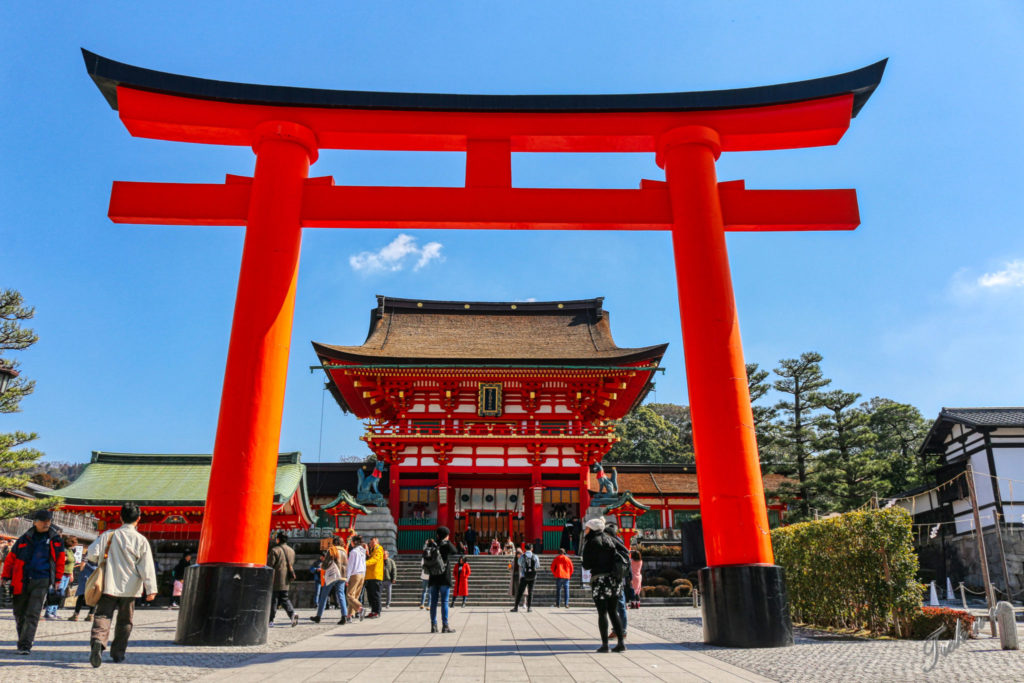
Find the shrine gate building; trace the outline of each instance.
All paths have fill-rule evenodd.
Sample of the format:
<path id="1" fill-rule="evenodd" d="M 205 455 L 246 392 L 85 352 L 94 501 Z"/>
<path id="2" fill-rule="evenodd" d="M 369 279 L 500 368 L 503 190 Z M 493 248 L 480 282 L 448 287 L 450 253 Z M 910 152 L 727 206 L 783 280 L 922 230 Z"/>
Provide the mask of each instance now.
<path id="1" fill-rule="evenodd" d="M 590 467 L 601 462 L 616 440 L 609 421 L 621 418 L 646 397 L 668 344 L 631 348 L 616 347 L 602 298 L 556 302 L 480 302 L 415 300 L 380 296 L 371 314 L 369 333 L 362 346 L 313 345 L 328 379 L 327 387 L 343 410 L 366 421 L 366 444 L 385 466 L 387 504 L 398 527 L 398 550 L 415 551 L 440 523 L 460 534 L 472 522 L 483 546 L 493 538 L 533 541 L 561 532 L 566 517 L 585 517 L 590 501 Z"/>

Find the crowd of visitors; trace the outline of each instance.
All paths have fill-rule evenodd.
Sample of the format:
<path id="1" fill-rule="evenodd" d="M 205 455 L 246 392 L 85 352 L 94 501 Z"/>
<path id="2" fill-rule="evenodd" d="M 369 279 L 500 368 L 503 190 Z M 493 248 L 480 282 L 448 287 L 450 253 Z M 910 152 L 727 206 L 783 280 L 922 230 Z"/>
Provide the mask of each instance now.
<path id="1" fill-rule="evenodd" d="M 15 542 L 0 545 L 3 587 L 12 594 L 19 654 L 30 654 L 40 618 L 54 619 L 65 595 L 73 591 L 76 598 L 70 621 L 78 621 L 83 609 L 89 608 L 84 620 L 93 622 L 90 634 L 90 664 L 99 668 L 117 614 L 109 657 L 115 662 L 124 661 L 137 600 L 152 601 L 158 591 L 154 562 L 148 541 L 137 531 L 140 509 L 131 503 L 121 506 L 121 527 L 103 533 L 85 550 L 75 537 L 63 537 L 51 526 L 52 514 L 45 510 L 36 513 L 32 527 Z M 599 652 L 624 652 L 628 623 L 627 608 L 639 608 L 643 560 L 638 550 L 628 551 L 613 524 L 598 517 L 581 526 L 576 517 L 566 523 L 560 547 L 549 568 L 556 585 L 554 608 L 569 607 L 569 584 L 575 568 L 570 555 L 579 550 L 583 569 L 590 573 L 589 589 L 598 613 Z M 339 625 L 378 617 L 391 605 L 392 587 L 398 582 L 397 565 L 375 536 L 367 541 L 355 534 L 347 544 L 335 536 L 310 569 L 315 585 L 313 622 L 320 623 L 330 601 L 342 610 Z M 438 632 L 438 611 L 441 633 L 454 633 L 449 622 L 449 608 L 467 604 L 472 570 L 469 557 L 480 553 L 477 533 L 468 525 L 459 547 L 451 541 L 449 528 L 440 526 L 422 550 L 420 609 L 429 609 L 431 634 Z M 509 556 L 511 612 L 532 611 L 536 582 L 542 567 L 539 543 L 515 545 L 493 537 L 488 553 Z M 284 609 L 292 627 L 299 621 L 288 592 L 295 578 L 295 553 L 286 534 L 277 533 L 266 562 L 273 571 L 273 595 L 268 624 L 274 627 L 277 610 Z M 172 597 L 166 609 L 179 609 L 187 569 L 193 562 L 193 553 L 187 552 L 170 571 Z"/>

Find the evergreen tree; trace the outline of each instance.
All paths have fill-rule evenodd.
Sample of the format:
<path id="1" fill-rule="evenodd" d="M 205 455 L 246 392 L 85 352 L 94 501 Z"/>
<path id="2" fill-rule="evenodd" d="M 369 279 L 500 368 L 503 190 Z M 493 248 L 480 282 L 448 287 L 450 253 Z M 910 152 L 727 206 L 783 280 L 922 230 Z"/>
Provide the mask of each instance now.
<path id="1" fill-rule="evenodd" d="M 16 431 L 9 433 L 0 433 L 0 489 L 18 489 L 28 482 L 42 452 L 24 445 L 36 439 L 37 434 Z M 23 323 L 34 316 L 34 308 L 24 306 L 22 295 L 17 290 L 0 290 L 0 352 L 25 350 L 37 341 L 38 337 L 31 328 L 24 327 Z M 10 382 L 6 389 L 0 396 L 0 414 L 19 412 L 19 402 L 34 390 L 34 382 L 20 376 Z M 2 497 L 0 501 L 0 519 L 26 515 L 37 509 L 54 506 L 60 499 L 30 500 Z M 17 361 L 0 357 L 0 364 L 12 369 L 18 367 Z"/>
<path id="2" fill-rule="evenodd" d="M 919 455 L 920 448 L 930 426 L 916 407 L 876 396 L 862 405 L 861 409 L 869 416 L 869 427 L 876 438 L 878 457 L 887 464 L 888 494 L 895 494 L 921 485 L 931 480 L 930 476 L 936 464 L 935 459 L 922 459 Z"/>
<path id="3" fill-rule="evenodd" d="M 762 470 L 766 470 L 769 464 L 779 459 L 776 449 L 776 444 L 778 436 L 775 422 L 778 412 L 775 406 L 767 405 L 759 405 L 757 402 L 765 397 L 771 389 L 771 384 L 766 381 L 770 375 L 769 371 L 760 369 L 758 363 L 747 363 L 746 367 L 749 393 L 753 412 L 754 424 Z"/>
<path id="4" fill-rule="evenodd" d="M 692 423 L 689 406 L 666 403 L 652 403 L 646 405 L 652 410 L 678 429 L 679 452 L 685 457 L 690 457 L 691 463 L 694 451 Z"/>
<path id="5" fill-rule="evenodd" d="M 779 379 L 773 383 L 773 388 L 780 393 L 787 395 L 787 399 L 779 402 L 774 407 L 781 412 L 777 442 L 779 454 L 789 470 L 797 475 L 797 486 L 783 492 L 798 495 L 798 518 L 808 518 L 811 505 L 812 491 L 808 480 L 812 450 L 814 409 L 818 408 L 813 399 L 818 390 L 828 385 L 831 381 L 823 376 L 820 366 L 823 357 L 815 352 L 805 352 L 797 359 L 782 359 L 774 370 Z"/>
<path id="6" fill-rule="evenodd" d="M 824 413 L 815 418 L 816 433 L 813 445 L 816 452 L 814 467 L 810 475 L 813 490 L 817 493 L 815 500 L 828 509 L 843 512 L 856 508 L 876 493 L 888 490 L 886 463 L 877 458 L 874 447 L 876 439 L 869 427 L 869 415 L 862 410 L 853 407 L 860 394 L 836 390 L 813 395 L 814 404 L 824 409 Z"/>
<path id="7" fill-rule="evenodd" d="M 693 452 L 685 453 L 681 445 L 679 428 L 663 417 L 650 407 L 645 405 L 637 408 L 622 419 L 614 423 L 615 433 L 619 440 L 604 458 L 604 463 L 694 463 Z"/>

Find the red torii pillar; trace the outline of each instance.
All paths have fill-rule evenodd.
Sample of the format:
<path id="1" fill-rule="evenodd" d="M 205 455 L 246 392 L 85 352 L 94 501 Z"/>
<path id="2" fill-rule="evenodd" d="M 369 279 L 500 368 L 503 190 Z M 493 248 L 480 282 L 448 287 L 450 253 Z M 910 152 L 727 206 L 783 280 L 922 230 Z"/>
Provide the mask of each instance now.
<path id="1" fill-rule="evenodd" d="M 671 230 L 673 239 L 708 565 L 701 573 L 706 643 L 750 647 L 780 646 L 793 643 L 782 569 L 774 565 L 724 234 L 726 230 L 851 230 L 860 222 L 854 190 L 749 191 L 742 182 L 717 183 L 714 164 L 720 152 L 777 149 L 836 144 L 880 81 L 885 62 L 845 74 L 811 81 L 739 90 L 614 96 L 464 96 L 315 90 L 218 82 L 140 69 L 83 51 L 90 74 L 132 135 L 175 141 L 252 146 L 258 157 L 253 179 L 230 177 L 221 185 L 115 182 L 108 215 L 116 222 L 203 225 L 246 225 L 246 235 L 198 564 L 190 568 L 176 638 L 181 643 L 244 645 L 265 642 L 270 599 L 270 574 L 265 564 L 301 233 L 303 227 Z M 320 148 L 466 151 L 467 173 L 465 188 L 334 187 L 331 178 L 306 179 Z M 668 182 L 644 181 L 639 191 L 511 188 L 511 152 L 656 152 Z"/>

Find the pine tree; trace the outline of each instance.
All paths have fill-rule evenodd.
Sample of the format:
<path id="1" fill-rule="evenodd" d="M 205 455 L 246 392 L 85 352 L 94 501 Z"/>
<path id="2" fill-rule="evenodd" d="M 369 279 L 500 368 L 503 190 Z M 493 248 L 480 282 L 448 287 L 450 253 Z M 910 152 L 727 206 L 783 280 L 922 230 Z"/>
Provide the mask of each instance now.
<path id="1" fill-rule="evenodd" d="M 885 491 L 888 487 L 886 480 L 887 464 L 876 457 L 874 447 L 876 439 L 869 427 L 869 417 L 867 413 L 853 406 L 860 397 L 857 393 L 834 390 L 814 395 L 813 402 L 826 411 L 815 419 L 816 433 L 813 445 L 816 452 L 813 470 L 810 474 L 813 489 L 817 492 L 816 501 L 828 509 L 843 512 L 856 508 L 876 493 Z"/>
<path id="2" fill-rule="evenodd" d="M 638 463 L 694 463 L 693 453 L 684 453 L 681 447 L 679 428 L 653 410 L 649 405 L 639 407 L 614 424 L 615 434 L 619 439 L 605 457 L 604 462 L 608 464 L 633 462 Z"/>
<path id="3" fill-rule="evenodd" d="M 779 459 L 776 451 L 777 433 L 778 429 L 775 422 L 778 412 L 775 406 L 767 405 L 758 405 L 758 401 L 765 397 L 772 387 L 770 383 L 766 381 L 770 375 L 769 371 L 760 369 L 758 363 L 747 363 L 746 367 L 748 382 L 748 387 L 754 420 L 754 424 L 762 470 L 766 470 L 767 464 Z"/>
<path id="4" fill-rule="evenodd" d="M 787 400 L 780 401 L 774 407 L 781 412 L 782 419 L 779 424 L 778 445 L 780 454 L 788 466 L 795 471 L 798 481 L 795 490 L 785 492 L 798 495 L 798 517 L 806 519 L 809 515 L 812 493 L 808 479 L 810 461 L 813 455 L 811 444 L 814 437 L 813 428 L 814 411 L 817 407 L 813 398 L 818 390 L 828 385 L 831 381 L 823 376 L 820 366 L 823 357 L 818 352 L 805 352 L 797 359 L 782 359 L 774 372 L 780 378 L 772 384 L 775 390 L 788 396 Z"/>
<path id="5" fill-rule="evenodd" d="M 650 403 L 648 407 L 678 429 L 678 452 L 682 459 L 688 462 L 693 462 L 694 451 L 692 421 L 689 406 L 667 403 Z"/>
<path id="6" fill-rule="evenodd" d="M 930 474 L 936 465 L 935 459 L 924 459 L 919 456 L 921 445 L 931 425 L 914 406 L 879 397 L 875 397 L 861 405 L 861 409 L 869 416 L 869 427 L 876 437 L 878 457 L 887 464 L 888 494 L 895 494 L 921 485 L 931 480 Z"/>
<path id="7" fill-rule="evenodd" d="M 37 438 L 38 434 L 16 431 L 9 433 L 0 433 L 0 489 L 18 489 L 27 483 L 39 459 L 43 455 L 41 451 L 23 446 Z M 34 308 L 24 306 L 22 295 L 17 290 L 0 290 L 0 351 L 20 351 L 28 348 L 37 341 L 38 337 L 32 329 L 23 326 L 24 322 L 33 318 Z M 14 413 L 19 411 L 19 402 L 33 392 L 35 383 L 21 376 L 17 376 L 0 396 L 0 413 Z M 0 519 L 26 515 L 37 509 L 51 507 L 58 503 L 60 499 L 28 500 L 14 498 L 0 497 Z M 12 369 L 19 367 L 17 361 L 0 357 L 0 364 Z"/>

